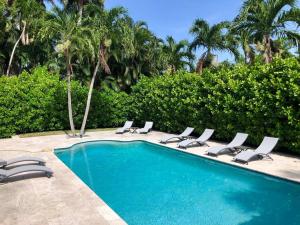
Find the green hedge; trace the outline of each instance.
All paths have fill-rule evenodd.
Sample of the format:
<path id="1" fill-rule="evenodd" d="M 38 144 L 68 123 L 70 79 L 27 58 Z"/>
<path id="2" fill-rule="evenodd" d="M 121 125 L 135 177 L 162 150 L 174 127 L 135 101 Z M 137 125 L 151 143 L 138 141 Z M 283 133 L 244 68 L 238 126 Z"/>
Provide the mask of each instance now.
<path id="1" fill-rule="evenodd" d="M 0 137 L 8 137 L 17 133 L 58 130 L 69 129 L 69 124 L 67 108 L 67 97 L 66 82 L 59 79 L 58 75 L 49 74 L 45 68 L 37 68 L 30 74 L 26 72 L 17 77 L 15 76 L 10 77 L 2 76 L 0 79 Z M 87 128 L 106 127 L 110 127 L 117 126 L 124 122 L 128 116 L 129 106 L 128 101 L 130 99 L 126 93 L 117 93 L 110 90 L 105 90 L 102 92 L 94 91 Z M 77 82 L 72 82 L 72 96 L 74 117 L 74 121 L 77 128 L 80 128 L 84 112 L 88 88 L 82 86 Z"/>
<path id="2" fill-rule="evenodd" d="M 198 135 L 206 128 L 212 128 L 216 130 L 214 137 L 218 140 L 230 141 L 236 132 L 246 132 L 250 134 L 248 144 L 258 145 L 265 135 L 280 137 L 280 149 L 300 153 L 300 63 L 295 59 L 278 60 L 266 66 L 257 64 L 252 66 L 238 65 L 232 68 L 222 68 L 217 70 L 207 71 L 201 75 L 181 72 L 175 75 L 167 75 L 150 78 L 144 77 L 132 88 L 130 96 L 123 92 L 116 92 L 106 89 L 102 91 L 94 91 L 89 118 L 87 125 L 88 128 L 120 126 L 126 119 L 134 119 L 136 125 L 141 125 L 147 120 L 155 121 L 155 129 L 170 132 L 180 132 L 187 126 L 194 126 Z M 38 68 L 30 74 L 25 72 L 19 76 L 7 77 L 3 75 L 0 79 L 0 137 L 7 137 L 17 133 L 69 129 L 67 106 L 67 97 L 66 82 L 60 79 L 58 75 L 49 74 L 45 68 Z M 72 89 L 74 120 L 77 128 L 80 128 L 83 115 L 88 88 L 82 86 L 77 82 L 72 82 Z"/>
<path id="3" fill-rule="evenodd" d="M 132 90 L 132 98 L 135 109 L 131 111 L 131 116 L 139 123 L 145 120 L 153 120 L 157 129 L 169 132 L 180 132 L 187 126 L 195 127 L 197 134 L 201 133 L 204 128 L 214 128 L 216 132 L 214 137 L 220 140 L 230 141 L 236 132 L 246 132 L 250 134 L 248 144 L 259 145 L 264 135 L 279 137 L 281 150 L 288 150 L 300 153 L 300 63 L 295 59 L 287 59 L 285 60 L 275 60 L 271 65 L 256 65 L 252 66 L 238 65 L 231 69 L 225 68 L 212 71 L 207 71 L 202 75 L 182 73 L 173 76 L 169 75 L 153 78 L 144 77 Z"/>

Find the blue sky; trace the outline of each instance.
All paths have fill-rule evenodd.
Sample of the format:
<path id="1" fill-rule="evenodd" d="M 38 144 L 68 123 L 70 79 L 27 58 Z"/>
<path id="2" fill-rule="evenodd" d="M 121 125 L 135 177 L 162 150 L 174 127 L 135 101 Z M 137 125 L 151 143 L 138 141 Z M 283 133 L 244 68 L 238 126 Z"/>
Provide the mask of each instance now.
<path id="1" fill-rule="evenodd" d="M 211 24 L 226 20 L 232 20 L 237 14 L 243 2 L 242 0 L 184 0 L 186 1 L 178 0 L 162 0 L 158 1 L 152 0 L 105 0 L 105 8 L 111 8 L 117 6 L 124 6 L 128 11 L 130 16 L 135 20 L 142 20 L 146 22 L 151 30 L 159 37 L 164 38 L 168 35 L 172 36 L 177 40 L 186 39 L 191 40 L 193 36 L 189 35 L 189 30 L 194 20 L 198 18 L 202 18 L 206 20 Z M 218 53 L 218 60 L 221 61 L 227 59 L 234 60 L 228 53 Z"/>

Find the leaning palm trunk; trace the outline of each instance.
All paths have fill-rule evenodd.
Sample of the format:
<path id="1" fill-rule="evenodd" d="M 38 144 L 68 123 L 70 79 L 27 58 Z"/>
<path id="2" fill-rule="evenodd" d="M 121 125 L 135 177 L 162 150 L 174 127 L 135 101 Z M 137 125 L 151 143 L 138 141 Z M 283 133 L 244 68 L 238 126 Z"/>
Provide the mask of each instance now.
<path id="1" fill-rule="evenodd" d="M 88 95 L 86 106 L 85 112 L 81 128 L 80 133 L 80 137 L 82 137 L 83 136 L 85 132 L 85 128 L 89 112 L 90 108 L 90 106 L 92 95 L 95 80 L 100 64 L 100 60 L 98 60 L 97 64 L 94 71 L 92 79 L 90 85 Z"/>
<path id="2" fill-rule="evenodd" d="M 67 56 L 68 61 L 67 62 L 67 85 L 68 103 L 68 107 L 69 121 L 72 135 L 75 136 L 76 134 L 73 118 L 72 103 L 71 86 L 71 76 L 72 70 L 71 66 L 70 59 L 69 60 Z"/>
<path id="3" fill-rule="evenodd" d="M 80 137 L 82 137 L 83 136 L 85 132 L 85 128 L 89 112 L 93 89 L 96 76 L 100 65 L 101 65 L 104 70 L 107 74 L 110 74 L 111 72 L 109 67 L 107 64 L 105 57 L 106 52 L 106 48 L 104 45 L 100 45 L 99 48 L 98 56 L 98 60 L 94 71 L 92 79 L 90 85 L 87 101 L 85 112 L 81 128 L 80 133 Z"/>
<path id="4" fill-rule="evenodd" d="M 18 45 L 22 38 L 24 38 L 26 26 L 26 22 L 25 21 L 23 22 L 24 26 L 22 32 L 20 36 L 16 42 L 13 48 L 9 62 L 6 74 L 7 76 L 9 75 L 11 66 L 15 51 Z"/>

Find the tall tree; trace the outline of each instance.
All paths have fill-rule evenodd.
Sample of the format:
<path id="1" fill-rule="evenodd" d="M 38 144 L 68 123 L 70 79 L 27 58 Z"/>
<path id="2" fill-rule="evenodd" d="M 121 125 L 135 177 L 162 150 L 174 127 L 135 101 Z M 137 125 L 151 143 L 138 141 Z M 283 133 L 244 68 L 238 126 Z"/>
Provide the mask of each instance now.
<path id="1" fill-rule="evenodd" d="M 18 53 L 17 49 L 20 48 L 20 45 L 27 46 L 34 44 L 37 41 L 34 37 L 36 34 L 41 22 L 44 18 L 46 12 L 43 6 L 42 6 L 35 0 L 22 0 L 18 1 L 14 1 L 9 4 L 8 3 L 4 9 L 3 7 L 3 12 L 5 15 L 5 19 L 3 20 L 4 26 L 2 33 L 6 40 L 0 40 L 3 41 L 1 45 L 4 47 L 3 52 L 9 46 L 13 47 L 9 56 L 9 60 L 7 66 L 6 74 L 9 75 L 11 71 L 15 72 L 21 69 L 17 68 L 22 66 L 18 61 L 21 57 Z M 26 61 L 25 64 L 29 64 L 27 60 L 24 60 L 24 53 L 23 56 L 23 62 Z M 21 54 L 23 53 L 20 49 Z"/>
<path id="2" fill-rule="evenodd" d="M 230 29 L 232 34 L 236 35 L 238 40 L 239 40 L 241 49 L 242 49 L 244 56 L 244 60 L 245 64 L 251 64 L 253 61 L 254 63 L 255 55 L 255 49 L 252 44 L 253 44 L 253 39 L 250 34 L 247 30 L 237 29 L 237 25 L 247 17 L 247 11 L 245 10 L 241 10 L 241 12 L 236 16 L 231 25 L 231 27 Z M 245 8 L 247 4 L 244 4 L 244 6 Z"/>
<path id="3" fill-rule="evenodd" d="M 186 40 L 182 40 L 177 43 L 172 36 L 167 36 L 166 41 L 164 44 L 163 50 L 167 59 L 169 69 L 172 74 L 176 72 L 177 70 L 182 69 L 186 69 L 187 66 L 192 67 L 192 63 L 191 63 L 194 58 L 194 56 L 189 49 L 189 42 Z"/>
<path id="4" fill-rule="evenodd" d="M 212 26 L 209 25 L 206 20 L 201 19 L 197 19 L 190 30 L 190 33 L 194 36 L 194 40 L 191 42 L 190 46 L 191 50 L 195 50 L 198 48 L 202 48 L 205 50 L 200 57 L 196 68 L 196 72 L 202 74 L 204 64 L 212 55 L 218 51 L 226 51 L 233 54 L 237 59 L 239 56 L 238 47 L 238 43 L 234 36 L 229 32 L 230 24 L 229 22 L 221 22 Z"/>
<path id="5" fill-rule="evenodd" d="M 80 24 L 82 20 L 83 14 L 84 6 L 88 4 L 92 4 L 96 6 L 97 7 L 103 7 L 104 3 L 104 0 L 60 0 L 60 3 L 64 6 L 66 10 L 71 11 L 77 11 L 78 13 L 78 24 Z"/>
<path id="6" fill-rule="evenodd" d="M 162 52 L 163 41 L 157 38 L 148 28 L 146 23 L 142 21 L 135 22 L 129 17 L 126 15 L 113 25 L 112 45 L 109 52 L 110 56 L 108 62 L 115 77 L 113 77 L 116 81 L 117 86 L 121 89 L 124 90 L 128 89 L 131 85 L 137 82 L 141 74 L 148 76 L 156 74 L 159 74 L 163 67 L 163 50 Z M 111 79 L 111 76 L 105 78 Z"/>
<path id="7" fill-rule="evenodd" d="M 87 16 L 86 21 L 89 27 L 90 31 L 90 37 L 91 43 L 94 49 L 90 56 L 92 62 L 96 60 L 97 61 L 90 84 L 87 100 L 84 116 L 81 127 L 80 132 L 80 138 L 84 135 L 89 112 L 95 80 L 100 68 L 102 68 L 107 74 L 111 73 L 110 69 L 107 63 L 108 58 L 107 55 L 107 50 L 111 45 L 111 37 L 110 30 L 115 20 L 116 20 L 123 14 L 123 9 L 116 8 L 109 11 L 102 10 L 103 8 L 93 4 L 90 4 L 88 8 Z"/>
<path id="8" fill-rule="evenodd" d="M 86 35 L 87 31 L 82 27 L 77 25 L 78 19 L 78 15 L 69 13 L 58 8 L 54 8 L 52 17 L 45 26 L 43 30 L 41 30 L 40 35 L 43 37 L 50 35 L 55 40 L 55 49 L 58 54 L 62 54 L 64 56 L 66 72 L 67 82 L 68 108 L 69 121 L 71 130 L 73 136 L 76 136 L 75 125 L 74 125 L 72 105 L 71 82 L 71 78 L 73 74 L 73 67 L 72 62 L 74 57 L 79 58 L 86 54 L 89 49 L 90 43 Z"/>
<path id="9" fill-rule="evenodd" d="M 260 42 L 264 48 L 263 55 L 265 63 L 270 63 L 272 59 L 275 52 L 272 51 L 273 42 L 273 38 L 281 38 L 283 37 L 292 41 L 296 44 L 298 44 L 300 39 L 299 31 L 290 29 L 289 22 L 295 23 L 295 27 L 298 27 L 300 24 L 300 9 L 296 7 L 296 0 L 247 0 L 244 4 L 239 15 L 236 20 L 235 29 L 241 31 L 249 33 L 249 36 L 255 43 Z"/>
<path id="10" fill-rule="evenodd" d="M 22 21 L 21 25 L 20 23 L 20 28 L 22 23 L 22 29 L 21 33 L 19 37 L 15 43 L 13 48 L 12 51 L 8 65 L 8 67 L 6 73 L 7 77 L 10 73 L 10 70 L 12 62 L 15 52 L 16 49 L 18 45 L 22 38 L 24 40 L 26 36 L 25 37 L 26 25 L 26 21 Z"/>

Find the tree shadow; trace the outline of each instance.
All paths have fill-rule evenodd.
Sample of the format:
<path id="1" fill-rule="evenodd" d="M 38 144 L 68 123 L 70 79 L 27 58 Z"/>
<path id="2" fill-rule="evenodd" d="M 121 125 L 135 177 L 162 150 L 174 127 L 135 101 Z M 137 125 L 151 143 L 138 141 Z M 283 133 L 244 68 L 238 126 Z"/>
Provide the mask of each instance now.
<path id="1" fill-rule="evenodd" d="M 288 197 L 289 193 L 278 196 L 274 195 L 270 195 L 272 187 L 268 187 L 270 190 L 270 194 L 267 190 L 269 189 L 262 189 L 265 191 L 248 190 L 250 189 L 231 192 L 224 192 L 223 196 L 226 201 L 231 205 L 240 211 L 241 211 L 251 218 L 246 221 L 238 224 L 241 225 L 264 225 L 268 224 L 277 225 L 287 224 L 292 225 L 300 225 L 300 215 L 298 212 L 300 205 L 300 199 L 299 194 L 296 200 L 293 196 L 289 196 Z M 284 193 L 284 189 L 280 190 Z M 258 185 L 256 188 L 260 188 Z"/>

